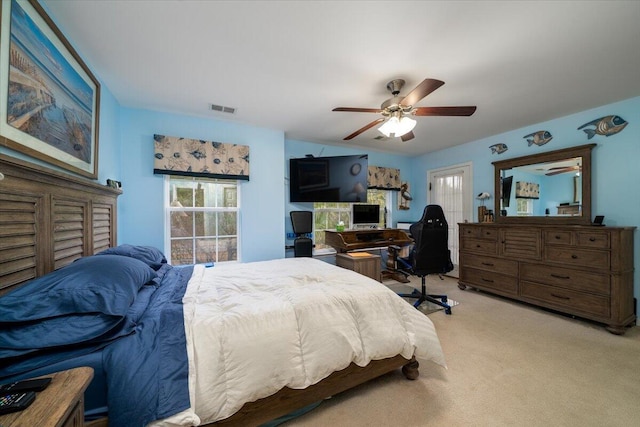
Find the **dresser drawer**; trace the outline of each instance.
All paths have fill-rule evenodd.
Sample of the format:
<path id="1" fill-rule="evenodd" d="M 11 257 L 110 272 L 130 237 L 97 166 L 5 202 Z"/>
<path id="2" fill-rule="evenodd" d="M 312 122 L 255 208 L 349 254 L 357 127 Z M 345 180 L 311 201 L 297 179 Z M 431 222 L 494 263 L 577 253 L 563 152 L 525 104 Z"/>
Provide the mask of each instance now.
<path id="1" fill-rule="evenodd" d="M 510 258 L 529 260 L 536 260 L 541 259 L 541 232 L 535 229 L 519 229 L 515 230 L 504 230 L 501 236 L 501 255 Z"/>
<path id="2" fill-rule="evenodd" d="M 566 311 L 570 313 L 578 313 L 607 318 L 610 316 L 610 299 L 606 297 L 583 293 L 561 288 L 522 281 L 520 285 L 520 295 L 527 300 L 536 302 L 551 308 L 558 308 Z"/>
<path id="3" fill-rule="evenodd" d="M 609 249 L 610 245 L 610 234 L 606 232 L 583 232 L 581 231 L 576 233 L 576 241 L 578 246 L 587 247 Z"/>
<path id="4" fill-rule="evenodd" d="M 546 260 L 558 263 L 563 263 L 569 265 L 578 267 L 582 266 L 608 270 L 610 266 L 609 252 L 596 250 L 581 249 L 566 247 L 558 247 L 548 246 L 546 249 Z"/>
<path id="5" fill-rule="evenodd" d="M 488 288 L 492 290 L 499 291 L 504 294 L 508 294 L 517 295 L 517 277 L 503 274 L 495 272 L 465 267 L 460 270 L 460 281 L 465 282 L 473 286 L 477 285 L 480 288 Z"/>
<path id="6" fill-rule="evenodd" d="M 462 225 L 460 225 L 460 237 L 479 238 L 481 235 L 481 228 L 476 226 Z"/>
<path id="7" fill-rule="evenodd" d="M 561 288 L 587 292 L 598 293 L 606 296 L 610 296 L 610 279 L 609 275 L 588 272 L 584 271 L 538 264 L 521 263 L 520 276 L 523 280 L 561 287 Z"/>
<path id="8" fill-rule="evenodd" d="M 547 230 L 544 235 L 545 237 L 545 243 L 551 245 L 555 244 L 572 245 L 572 231 L 554 230 Z"/>
<path id="9" fill-rule="evenodd" d="M 462 245 L 461 249 L 464 250 L 475 252 L 482 254 L 497 254 L 497 242 L 482 239 L 472 238 L 463 238 L 462 241 Z"/>
<path id="10" fill-rule="evenodd" d="M 518 272 L 518 262 L 506 259 L 489 257 L 474 255 L 469 255 L 461 254 L 462 264 L 468 267 L 491 271 L 513 276 L 517 276 Z"/>
<path id="11" fill-rule="evenodd" d="M 491 240 L 493 241 L 497 241 L 498 235 L 498 230 L 497 228 L 489 227 L 480 227 L 479 236 L 481 238 Z"/>

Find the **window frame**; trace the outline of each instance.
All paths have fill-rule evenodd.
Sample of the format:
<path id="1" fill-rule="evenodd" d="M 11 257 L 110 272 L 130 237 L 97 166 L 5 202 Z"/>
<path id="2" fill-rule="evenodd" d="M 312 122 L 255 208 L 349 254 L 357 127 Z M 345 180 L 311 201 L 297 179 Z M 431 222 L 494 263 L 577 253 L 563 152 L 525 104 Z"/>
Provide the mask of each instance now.
<path id="1" fill-rule="evenodd" d="M 215 259 L 209 262 L 222 263 L 236 263 L 241 262 L 241 199 L 241 181 L 230 179 L 207 178 L 199 177 L 193 177 L 178 175 L 165 175 L 163 191 L 164 195 L 163 207 L 164 213 L 164 252 L 170 264 L 172 261 L 172 255 L 171 246 L 172 240 L 171 227 L 171 213 L 176 211 L 193 212 L 217 213 L 224 212 L 236 212 L 236 234 L 232 236 L 236 238 L 236 259 L 227 261 L 219 261 L 218 243 L 216 244 Z M 171 178 L 187 179 L 191 179 L 191 182 L 204 182 L 216 184 L 231 184 L 235 185 L 236 193 L 236 207 L 185 207 L 181 208 L 170 206 L 171 200 Z M 208 238 L 214 238 L 217 243 L 220 238 L 232 237 L 226 235 L 222 236 L 218 235 L 216 230 L 216 235 L 208 236 L 198 236 L 184 237 L 194 242 L 199 239 Z M 196 253 L 194 250 L 192 264 L 196 263 Z M 191 265 L 189 264 L 176 264 L 179 265 Z"/>
<path id="2" fill-rule="evenodd" d="M 327 203 L 313 203 L 313 226 L 312 237 L 314 244 L 314 255 L 319 255 L 335 253 L 335 249 L 322 243 L 320 244 L 316 244 L 316 237 L 318 236 L 318 232 L 323 232 L 326 230 L 335 230 L 335 226 L 327 225 L 328 228 L 316 229 L 316 212 L 337 212 L 346 214 L 349 220 L 345 222 L 345 229 L 353 229 L 351 214 L 352 212 L 351 207 L 354 203 L 330 203 L 338 205 L 334 208 L 328 208 L 324 207 L 318 208 L 315 205 Z M 392 224 L 393 201 L 393 195 L 394 191 L 377 189 L 368 189 L 367 192 L 380 192 L 384 194 L 385 202 L 383 209 L 386 209 L 386 222 L 387 228 L 391 222 Z M 382 210 L 382 217 L 379 225 L 382 227 L 385 223 L 385 212 Z M 368 195 L 367 200 L 368 205 L 373 203 Z M 318 245 L 323 245 L 323 247 L 318 248 Z"/>

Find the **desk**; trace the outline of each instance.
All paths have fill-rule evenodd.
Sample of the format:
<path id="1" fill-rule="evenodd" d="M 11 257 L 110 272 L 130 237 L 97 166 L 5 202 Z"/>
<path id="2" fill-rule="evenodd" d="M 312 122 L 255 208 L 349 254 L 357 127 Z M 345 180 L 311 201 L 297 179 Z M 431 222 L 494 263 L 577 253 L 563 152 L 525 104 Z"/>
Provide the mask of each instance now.
<path id="1" fill-rule="evenodd" d="M 397 246 L 406 246 L 414 242 L 405 231 L 400 229 L 365 229 L 363 230 L 347 230 L 340 232 L 329 230 L 325 230 L 325 243 L 333 248 L 338 252 L 336 256 L 336 263 L 340 259 L 340 255 L 347 252 L 366 249 L 379 248 L 385 248 L 392 245 Z M 390 278 L 403 283 L 409 282 L 405 275 L 395 269 L 395 265 L 391 266 L 387 260 L 387 267 L 390 268 L 381 272 L 382 279 Z M 347 262 L 343 257 L 340 262 L 344 263 Z"/>
<path id="2" fill-rule="evenodd" d="M 404 230 L 396 229 L 365 229 L 363 230 L 347 230 L 340 232 L 329 230 L 325 230 L 325 243 L 333 248 L 339 253 L 372 248 L 380 248 L 392 245 L 405 246 L 414 242 Z"/>

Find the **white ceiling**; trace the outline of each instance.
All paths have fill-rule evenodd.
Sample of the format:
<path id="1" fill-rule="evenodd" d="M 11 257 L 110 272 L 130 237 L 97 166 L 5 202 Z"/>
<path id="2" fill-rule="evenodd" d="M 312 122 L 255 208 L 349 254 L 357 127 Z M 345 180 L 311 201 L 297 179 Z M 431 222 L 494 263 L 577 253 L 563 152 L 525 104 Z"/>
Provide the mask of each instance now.
<path id="1" fill-rule="evenodd" d="M 61 29 L 122 106 L 215 118 L 284 131 L 288 139 L 349 146 L 412 155 L 438 150 L 640 95 L 640 1 L 188 1 L 47 0 L 46 7 Z M 416 138 L 404 143 L 398 137 L 382 141 L 372 139 L 380 134 L 373 128 L 347 143 L 341 139 L 379 117 L 372 113 L 331 112 L 335 106 L 377 108 L 390 96 L 385 84 L 396 77 L 407 80 L 402 96 L 428 77 L 443 80 L 446 84 L 419 102 L 417 106 L 477 105 L 477 112 L 472 117 L 417 117 Z M 211 103 L 237 108 L 234 116 L 208 110 Z"/>

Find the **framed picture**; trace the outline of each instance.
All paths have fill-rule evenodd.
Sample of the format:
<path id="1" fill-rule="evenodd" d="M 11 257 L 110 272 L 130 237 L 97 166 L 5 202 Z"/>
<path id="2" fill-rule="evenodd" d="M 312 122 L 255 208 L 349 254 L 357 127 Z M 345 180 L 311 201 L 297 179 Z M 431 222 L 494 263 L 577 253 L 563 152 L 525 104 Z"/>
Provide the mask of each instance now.
<path id="1" fill-rule="evenodd" d="M 98 141 L 100 84 L 70 44 L 36 0 L 3 0 L 0 19 L 0 144 L 35 158 L 87 177 L 96 179 L 98 171 Z"/>

